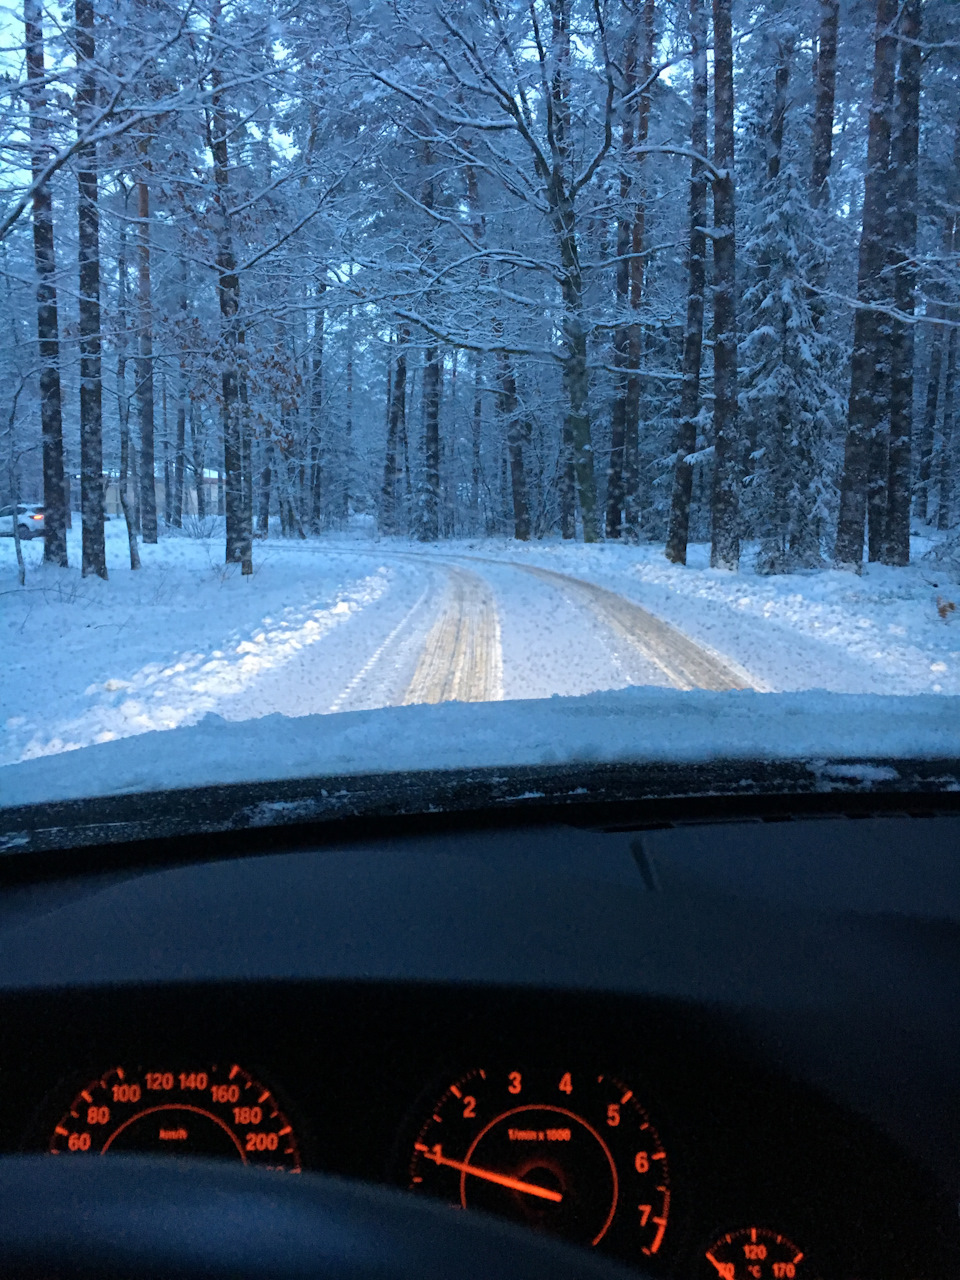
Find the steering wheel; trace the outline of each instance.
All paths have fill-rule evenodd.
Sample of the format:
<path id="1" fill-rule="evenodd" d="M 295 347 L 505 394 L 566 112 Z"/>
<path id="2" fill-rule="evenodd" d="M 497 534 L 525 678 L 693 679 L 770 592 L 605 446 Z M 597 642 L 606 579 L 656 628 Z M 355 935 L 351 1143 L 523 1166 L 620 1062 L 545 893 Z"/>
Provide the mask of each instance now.
<path id="1" fill-rule="evenodd" d="M 312 1174 L 292 1176 L 221 1162 L 160 1157 L 58 1158 L 48 1155 L 0 1157 L 0 1276 L 35 1280 L 73 1277 L 106 1280 L 294 1280 L 629 1280 L 644 1280 L 638 1274 L 591 1253 L 478 1213 L 467 1213 L 399 1191 Z"/>

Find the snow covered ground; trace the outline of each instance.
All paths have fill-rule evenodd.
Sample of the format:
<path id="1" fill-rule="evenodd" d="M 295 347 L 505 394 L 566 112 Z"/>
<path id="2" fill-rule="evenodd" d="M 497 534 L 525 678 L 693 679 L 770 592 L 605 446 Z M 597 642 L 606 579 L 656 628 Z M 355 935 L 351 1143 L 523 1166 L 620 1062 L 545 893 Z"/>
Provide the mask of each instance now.
<path id="1" fill-rule="evenodd" d="M 225 753 L 206 740 L 223 721 L 260 721 L 257 751 L 270 750 L 262 735 L 296 740 L 299 760 L 347 770 L 448 764 L 542 762 L 557 734 L 565 734 L 564 758 L 623 758 L 630 755 L 728 753 L 794 754 L 801 720 L 804 751 L 817 750 L 815 724 L 822 724 L 822 754 L 837 754 L 844 739 L 845 707 L 865 729 L 847 740 L 852 753 L 881 753 L 880 726 L 897 722 L 891 750 L 941 754 L 960 745 L 953 698 L 902 696 L 960 694 L 960 611 L 945 609 L 954 588 L 922 562 L 902 571 L 871 565 L 861 578 L 833 571 L 776 577 L 710 571 L 705 546 L 693 547 L 688 567 L 668 565 L 660 548 L 487 540 L 430 546 L 364 537 L 256 543 L 253 578 L 222 567 L 222 539 L 163 536 L 158 546 L 142 546 L 143 570 L 129 571 L 121 522 L 108 524 L 108 582 L 42 567 L 42 545 L 26 544 L 27 587 L 17 587 L 12 539 L 0 539 L 0 724 L 0 793 L 9 804 L 30 789 L 21 762 L 49 760 L 67 751 L 146 734 L 153 754 L 182 745 L 180 731 L 207 718 L 204 752 Z M 627 635 L 560 581 L 529 573 L 531 567 L 559 572 L 613 590 L 694 641 L 737 685 L 767 694 L 825 690 L 834 694 L 901 695 L 899 708 L 869 699 L 765 699 L 747 694 L 677 694 L 668 655 Z M 493 708 L 403 708 L 413 689 L 424 689 L 423 654 L 443 655 L 447 642 L 468 690 L 474 651 L 486 655 L 481 693 L 456 695 L 517 703 L 510 716 Z M 586 739 L 572 728 L 584 695 L 635 687 L 626 700 L 594 700 Z M 120 749 L 96 753 L 116 771 L 130 752 Z M 540 708 L 528 700 L 559 696 L 578 701 Z M 71 564 L 79 564 L 79 527 L 70 536 Z M 608 718 L 609 735 L 594 723 L 600 707 Z M 199 781 L 193 747 L 185 774 Z M 330 717 L 328 727 L 307 731 L 316 717 Z M 483 617 L 469 604 L 484 595 Z M 274 716 L 307 718 L 297 726 Z"/>

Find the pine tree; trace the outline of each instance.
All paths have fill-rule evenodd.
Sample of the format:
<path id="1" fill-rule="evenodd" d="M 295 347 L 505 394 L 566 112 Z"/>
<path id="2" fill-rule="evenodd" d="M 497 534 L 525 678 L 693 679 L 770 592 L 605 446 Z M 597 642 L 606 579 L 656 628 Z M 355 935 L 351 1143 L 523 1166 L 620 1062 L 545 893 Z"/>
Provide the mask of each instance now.
<path id="1" fill-rule="evenodd" d="M 830 340 L 817 327 L 806 284 L 807 266 L 804 243 L 810 215 L 802 178 L 793 163 L 785 163 L 767 184 L 757 214 L 755 235 L 745 243 L 744 258 L 764 264 L 758 278 L 744 296 L 744 308 L 748 315 L 747 330 L 741 346 L 742 406 L 747 430 L 757 443 L 750 488 L 760 542 L 756 566 L 761 573 L 782 573 L 798 568 L 814 568 L 822 565 L 822 542 L 827 532 L 830 508 L 830 487 L 824 474 L 827 449 L 840 403 L 825 373 L 834 363 Z"/>

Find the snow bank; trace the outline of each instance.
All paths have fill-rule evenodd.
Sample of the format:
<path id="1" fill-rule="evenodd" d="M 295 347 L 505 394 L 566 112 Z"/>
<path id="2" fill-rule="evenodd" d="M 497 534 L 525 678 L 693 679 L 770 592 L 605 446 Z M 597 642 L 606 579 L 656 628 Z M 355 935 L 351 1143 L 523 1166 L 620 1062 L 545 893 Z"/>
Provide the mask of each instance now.
<path id="1" fill-rule="evenodd" d="M 477 704 L 450 703 L 298 717 L 274 715 L 233 723 L 211 714 L 191 727 L 154 732 L 0 768 L 0 805 L 15 805 L 179 787 L 315 776 L 586 762 L 702 762 L 714 759 L 821 760 L 845 777 L 860 777 L 872 760 L 895 757 L 960 759 L 960 699 L 941 696 L 890 697 L 809 692 L 790 694 L 680 692 L 642 687 L 577 697 Z"/>

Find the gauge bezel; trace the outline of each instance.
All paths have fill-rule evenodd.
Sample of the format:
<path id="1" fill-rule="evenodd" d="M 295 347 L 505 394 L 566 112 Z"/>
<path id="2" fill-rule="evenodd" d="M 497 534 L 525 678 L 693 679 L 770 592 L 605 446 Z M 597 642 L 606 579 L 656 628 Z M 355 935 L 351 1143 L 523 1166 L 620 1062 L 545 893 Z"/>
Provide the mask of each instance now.
<path id="1" fill-rule="evenodd" d="M 477 1056 L 475 1060 L 447 1059 L 444 1067 L 436 1070 L 408 1109 L 392 1146 L 387 1175 L 391 1183 L 410 1190 L 410 1168 L 414 1144 L 440 1099 L 456 1084 L 481 1067 L 491 1076 L 499 1072 L 506 1076 L 512 1068 L 542 1074 L 570 1072 L 576 1074 L 587 1073 L 595 1082 L 598 1076 L 621 1083 L 634 1094 L 639 1111 L 647 1117 L 666 1154 L 668 1213 L 668 1224 L 657 1252 L 637 1255 L 632 1251 L 611 1247 L 611 1240 L 601 1239 L 597 1249 L 608 1256 L 658 1270 L 668 1268 L 688 1250 L 688 1219 L 683 1194 L 677 1194 L 678 1171 L 686 1167 L 682 1143 L 676 1141 L 668 1107 L 662 1107 L 658 1098 L 650 1105 L 653 1089 L 647 1084 L 643 1071 L 634 1066 L 611 1065 L 606 1060 L 600 1064 L 584 1055 L 518 1053 L 509 1057 L 499 1050 L 495 1055 Z M 548 1106 L 559 1111 L 563 1107 L 538 1099 L 528 1104 Z M 611 1220 L 616 1221 L 620 1207 L 619 1201 L 612 1207 Z M 578 1120 L 592 1127 L 578 1115 Z"/>
<path id="2" fill-rule="evenodd" d="M 816 1255 L 807 1248 L 796 1245 L 796 1234 L 782 1228 L 775 1222 L 772 1226 L 769 1218 L 765 1216 L 747 1225 L 718 1230 L 711 1234 L 709 1241 L 700 1250 L 696 1273 L 698 1280 L 718 1280 L 716 1271 L 711 1272 L 707 1254 L 720 1245 L 728 1242 L 729 1238 L 755 1231 L 769 1237 L 773 1237 L 779 1242 L 785 1242 L 800 1250 L 804 1261 L 810 1263 L 797 1275 L 796 1280 L 820 1280 L 822 1270 L 818 1267 Z"/>
<path id="3" fill-rule="evenodd" d="M 312 1168 L 313 1136 L 303 1121 L 300 1111 L 282 1084 L 277 1082 L 272 1072 L 229 1053 L 218 1056 L 208 1052 L 196 1053 L 184 1052 L 178 1048 L 173 1052 L 142 1053 L 115 1057 L 105 1066 L 99 1063 L 61 1073 L 54 1087 L 46 1093 L 24 1130 L 19 1149 L 25 1153 L 51 1153 L 51 1142 L 55 1129 L 84 1090 L 104 1079 L 119 1067 L 129 1074 L 143 1074 L 161 1062 L 178 1071 L 184 1063 L 192 1070 L 206 1070 L 214 1064 L 235 1063 L 255 1082 L 267 1089 L 279 1111 L 291 1126 L 298 1159 L 296 1172 Z M 213 1117 L 216 1113 L 206 1108 L 199 1108 Z"/>

